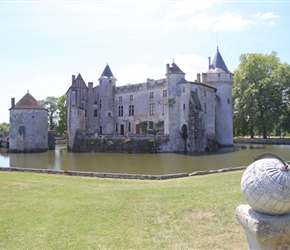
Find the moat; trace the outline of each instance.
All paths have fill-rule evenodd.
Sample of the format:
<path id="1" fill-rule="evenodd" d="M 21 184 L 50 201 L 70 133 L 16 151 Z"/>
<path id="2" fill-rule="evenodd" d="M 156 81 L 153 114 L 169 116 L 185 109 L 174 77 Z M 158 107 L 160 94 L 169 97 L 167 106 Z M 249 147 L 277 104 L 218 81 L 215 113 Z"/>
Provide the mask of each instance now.
<path id="1" fill-rule="evenodd" d="M 290 150 L 290 145 L 272 145 L 250 144 L 236 144 L 231 148 L 224 148 L 215 153 L 206 153 L 189 155 L 173 153 L 147 154 L 126 154 L 104 153 L 75 153 L 67 152 L 65 145 L 57 146 L 55 150 L 52 150 L 45 153 L 23 154 L 11 154 L 7 153 L 6 149 L 1 148 L 0 161 L 0 167 L 6 167 L 45 169 L 75 171 L 98 172 L 119 173 L 134 174 L 157 175 L 180 173 L 190 173 L 195 171 L 210 170 L 243 166 L 247 166 L 253 162 L 253 157 L 265 152 L 270 152 L 278 154 L 285 160 L 290 160 L 289 154 Z"/>

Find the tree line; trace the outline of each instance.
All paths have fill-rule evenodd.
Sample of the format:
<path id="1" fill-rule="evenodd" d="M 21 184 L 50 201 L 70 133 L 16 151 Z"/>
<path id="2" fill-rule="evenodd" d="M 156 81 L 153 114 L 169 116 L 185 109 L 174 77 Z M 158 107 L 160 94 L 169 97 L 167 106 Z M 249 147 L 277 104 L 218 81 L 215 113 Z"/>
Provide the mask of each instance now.
<path id="1" fill-rule="evenodd" d="M 289 135 L 290 131 L 290 66 L 286 63 L 281 63 L 275 51 L 270 54 L 262 54 L 258 53 L 244 54 L 240 55 L 240 62 L 238 68 L 234 73 L 233 96 L 233 108 L 234 136 L 249 136 L 252 138 L 256 136 L 261 136 L 264 138 L 271 136 L 284 136 Z"/>

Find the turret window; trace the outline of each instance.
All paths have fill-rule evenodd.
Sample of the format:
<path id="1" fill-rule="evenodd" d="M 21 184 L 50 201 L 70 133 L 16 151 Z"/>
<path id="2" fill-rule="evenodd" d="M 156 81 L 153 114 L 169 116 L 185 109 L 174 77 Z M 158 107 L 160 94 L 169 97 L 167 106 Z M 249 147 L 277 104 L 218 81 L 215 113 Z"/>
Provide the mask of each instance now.
<path id="1" fill-rule="evenodd" d="M 150 92 L 150 99 L 153 99 L 154 97 L 154 92 Z"/>
<path id="2" fill-rule="evenodd" d="M 99 108 L 101 111 L 102 105 L 102 100 L 100 98 L 99 103 Z"/>
<path id="3" fill-rule="evenodd" d="M 167 97 L 167 90 L 163 90 L 163 97 Z"/>
<path id="4" fill-rule="evenodd" d="M 97 117 L 98 111 L 97 109 L 94 109 L 94 117 Z"/>

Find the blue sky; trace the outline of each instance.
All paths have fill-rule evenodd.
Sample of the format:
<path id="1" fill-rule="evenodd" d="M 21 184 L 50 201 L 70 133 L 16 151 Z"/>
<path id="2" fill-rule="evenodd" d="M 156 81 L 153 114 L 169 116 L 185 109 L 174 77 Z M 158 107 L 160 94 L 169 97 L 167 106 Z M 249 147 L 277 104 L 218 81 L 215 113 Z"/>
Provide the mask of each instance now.
<path id="1" fill-rule="evenodd" d="M 92 1 L 15 1 L 11 0 L 7 1 L 0 0 L 0 31 L 1 35 L 0 58 L 1 85 L 0 112 L 0 122 L 9 122 L 10 99 L 15 96 L 16 102 L 26 94 L 28 90 L 38 100 L 50 96 L 58 97 L 65 94 L 71 83 L 71 76 L 81 74 L 86 83 L 93 82 L 95 87 L 104 68 L 108 62 L 119 86 L 127 84 L 144 82 L 147 78 L 158 79 L 165 77 L 165 65 L 173 60 L 186 74 L 186 79 L 194 82 L 197 73 L 206 72 L 208 65 L 208 56 L 215 56 L 217 45 L 229 70 L 234 71 L 238 67 L 240 55 L 246 53 L 261 53 L 266 54 L 276 51 L 281 61 L 289 63 L 290 49 L 290 33 L 289 29 L 290 21 L 290 1 L 152 1 Z"/>

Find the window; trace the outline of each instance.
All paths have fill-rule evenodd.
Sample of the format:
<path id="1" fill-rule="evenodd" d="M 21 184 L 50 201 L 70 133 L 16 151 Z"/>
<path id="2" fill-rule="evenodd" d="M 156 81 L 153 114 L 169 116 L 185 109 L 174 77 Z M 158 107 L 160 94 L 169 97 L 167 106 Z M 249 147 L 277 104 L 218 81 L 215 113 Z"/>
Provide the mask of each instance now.
<path id="1" fill-rule="evenodd" d="M 87 117 L 87 110 L 85 108 L 85 117 Z"/>
<path id="2" fill-rule="evenodd" d="M 102 100 L 100 98 L 99 104 L 99 108 L 101 111 L 102 105 Z"/>
<path id="3" fill-rule="evenodd" d="M 153 129 L 153 121 L 149 121 L 149 129 Z"/>
<path id="4" fill-rule="evenodd" d="M 108 112 L 108 117 L 111 117 L 111 112 Z"/>
<path id="5" fill-rule="evenodd" d="M 230 99 L 227 99 L 227 103 L 230 104 Z"/>
<path id="6" fill-rule="evenodd" d="M 150 115 L 154 115 L 154 103 L 150 103 Z"/>
<path id="7" fill-rule="evenodd" d="M 183 108 L 185 111 L 185 104 L 183 104 Z"/>
<path id="8" fill-rule="evenodd" d="M 166 114 L 165 113 L 165 106 L 166 105 L 162 104 L 162 115 Z"/>
<path id="9" fill-rule="evenodd" d="M 129 116 L 134 116 L 134 105 L 129 105 Z"/>
<path id="10" fill-rule="evenodd" d="M 96 108 L 95 110 L 94 108 L 94 117 L 97 117 L 97 113 L 98 113 Z"/>
<path id="11" fill-rule="evenodd" d="M 183 93 L 185 93 L 185 87 L 183 87 Z"/>
<path id="12" fill-rule="evenodd" d="M 118 109 L 118 116 L 121 117 L 123 116 L 123 106 L 119 106 Z"/>
<path id="13" fill-rule="evenodd" d="M 204 105 L 204 113 L 207 113 L 207 107 L 205 102 Z"/>
<path id="14" fill-rule="evenodd" d="M 133 101 L 133 95 L 130 95 L 129 98 L 130 101 Z"/>
<path id="15" fill-rule="evenodd" d="M 154 98 L 154 92 L 150 92 L 150 99 Z"/>
<path id="16" fill-rule="evenodd" d="M 119 96 L 119 102 L 122 102 L 122 96 Z"/>
<path id="17" fill-rule="evenodd" d="M 204 90 L 204 95 L 206 98 L 206 90 Z"/>
<path id="18" fill-rule="evenodd" d="M 163 97 L 167 97 L 167 89 L 165 90 L 163 90 Z"/>
<path id="19" fill-rule="evenodd" d="M 128 125 L 128 131 L 131 132 L 131 122 L 129 122 Z"/>

